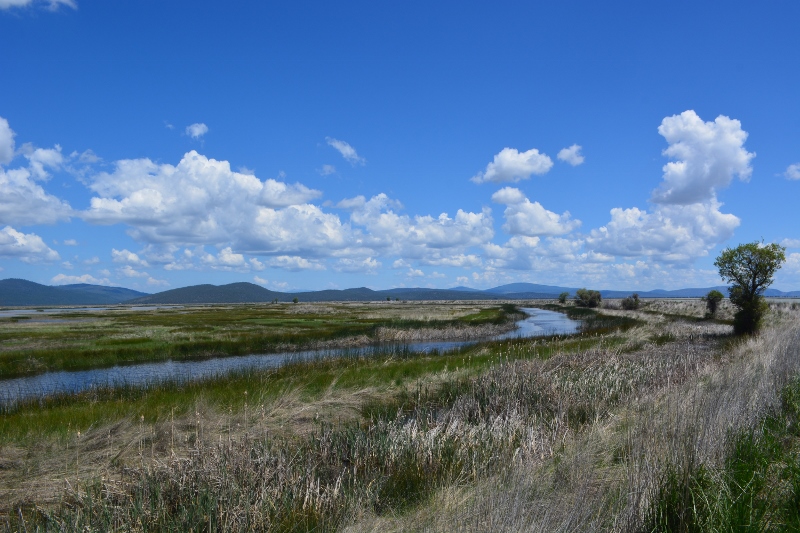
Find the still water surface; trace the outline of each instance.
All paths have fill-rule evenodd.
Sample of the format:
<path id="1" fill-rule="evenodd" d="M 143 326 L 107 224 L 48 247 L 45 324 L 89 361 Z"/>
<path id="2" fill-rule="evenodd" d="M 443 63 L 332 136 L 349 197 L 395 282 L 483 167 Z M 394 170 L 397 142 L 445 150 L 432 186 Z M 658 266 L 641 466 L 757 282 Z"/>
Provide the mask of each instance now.
<path id="1" fill-rule="evenodd" d="M 214 358 L 196 361 L 167 361 L 69 372 L 61 371 L 5 380 L 0 380 L 0 405 L 11 405 L 21 400 L 44 397 L 52 394 L 81 392 L 95 387 L 140 386 L 166 381 L 182 382 L 223 375 L 236 371 L 274 368 L 289 362 L 350 355 L 368 356 L 386 351 L 390 346 L 374 345 L 356 349 L 336 350 L 317 350 Z M 528 316 L 517 323 L 517 329 L 486 340 L 502 340 L 551 335 L 573 334 L 577 332 L 582 323 L 568 318 L 562 313 L 534 308 L 522 308 Z M 478 341 L 452 341 L 448 342 L 420 342 L 403 345 L 404 349 L 417 353 L 443 352 L 474 344 Z"/>

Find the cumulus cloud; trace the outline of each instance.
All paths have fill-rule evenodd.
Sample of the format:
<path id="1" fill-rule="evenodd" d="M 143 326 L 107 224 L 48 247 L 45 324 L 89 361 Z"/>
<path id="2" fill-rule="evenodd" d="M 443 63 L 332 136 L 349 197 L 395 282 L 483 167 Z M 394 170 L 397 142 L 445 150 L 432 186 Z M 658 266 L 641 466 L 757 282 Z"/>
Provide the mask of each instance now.
<path id="1" fill-rule="evenodd" d="M 661 204 L 686 205 L 715 199 L 717 191 L 728 186 L 735 175 L 742 180 L 748 180 L 752 172 L 750 161 L 756 156 L 743 147 L 748 135 L 742 128 L 740 121 L 721 115 L 712 122 L 704 122 L 692 109 L 677 115 L 664 118 L 657 131 L 670 143 L 662 154 L 675 160 L 667 163 L 663 168 L 663 183 L 653 192 L 652 201 Z"/>
<path id="2" fill-rule="evenodd" d="M 747 151 L 744 146 L 747 135 L 738 120 L 719 115 L 714 122 L 705 122 L 692 110 L 663 119 L 658 131 L 669 144 L 662 154 L 675 160 L 664 165 L 662 182 L 653 192 L 651 200 L 655 205 L 651 211 L 637 208 L 615 208 L 611 210 L 611 222 L 591 231 L 586 240 L 586 247 L 594 253 L 622 257 L 647 257 L 660 261 L 688 263 L 696 258 L 708 255 L 710 249 L 731 237 L 741 221 L 735 215 L 722 213 L 720 209 L 722 205 L 717 199 L 717 192 L 730 184 L 735 176 L 746 181 L 752 172 L 750 161 L 756 155 Z"/>
<path id="3" fill-rule="evenodd" d="M 208 126 L 203 123 L 195 123 L 186 127 L 185 131 L 186 135 L 187 135 L 194 139 L 199 139 L 203 137 L 209 130 Z"/>
<path id="4" fill-rule="evenodd" d="M 549 235 L 562 235 L 572 232 L 581 225 L 581 221 L 572 219 L 568 211 L 560 215 L 547 210 L 537 202 L 530 202 L 519 189 L 505 187 L 495 193 L 492 197 L 493 201 L 507 205 L 504 214 L 506 222 L 503 226 L 504 231 L 513 235 L 523 235 L 531 237 Z"/>
<path id="5" fill-rule="evenodd" d="M 418 269 L 408 268 L 410 269 L 406 272 L 406 276 L 412 278 L 419 277 L 423 277 L 425 276 L 424 272 Z"/>
<path id="6" fill-rule="evenodd" d="M 426 257 L 432 258 L 443 252 L 456 253 L 460 250 L 472 246 L 484 244 L 493 237 L 493 223 L 490 210 L 484 209 L 480 214 L 458 210 L 453 218 L 445 212 L 436 217 L 428 215 L 411 217 L 395 213 L 392 207 L 396 205 L 387 195 L 381 193 L 364 202 L 362 206 L 351 213 L 351 225 L 365 228 L 366 232 L 359 240 L 360 244 L 388 255 L 395 255 L 414 259 Z"/>
<path id="7" fill-rule="evenodd" d="M 314 270 L 325 270 L 325 266 L 321 262 L 312 260 L 310 261 L 304 257 L 283 255 L 269 259 L 267 262 L 270 266 L 291 271 Z"/>
<path id="8" fill-rule="evenodd" d="M 103 285 L 107 286 L 111 285 L 110 281 L 106 278 L 96 278 L 90 274 L 86 274 L 79 276 L 73 276 L 62 274 L 58 274 L 51 279 L 51 284 L 56 285 L 79 284 L 84 284 Z"/>
<path id="9" fill-rule="evenodd" d="M 64 220 L 68 220 L 72 214 L 72 210 L 68 203 L 48 193 L 31 178 L 31 173 L 26 169 L 0 170 L 0 223 L 21 225 L 51 224 Z"/>
<path id="10" fill-rule="evenodd" d="M 785 247 L 788 248 L 800 248 L 800 239 L 794 239 L 786 238 L 788 239 L 783 239 L 780 244 L 780 245 Z"/>
<path id="11" fill-rule="evenodd" d="M 382 264 L 382 263 L 371 257 L 361 259 L 341 258 L 334 265 L 334 270 L 341 272 L 374 274 Z"/>
<path id="12" fill-rule="evenodd" d="M 580 153 L 582 148 L 580 145 L 574 144 L 569 147 L 561 149 L 558 153 L 557 156 L 558 159 L 567 163 L 573 166 L 577 166 L 583 163 L 585 160 L 584 156 Z"/>
<path id="13" fill-rule="evenodd" d="M 45 179 L 49 173 L 44 169 L 58 167 L 63 160 L 58 146 L 54 149 L 37 149 L 26 143 L 20 150 L 30 162 L 29 168 L 4 169 L 0 167 L 0 223 L 5 224 L 24 225 L 49 224 L 68 219 L 73 212 L 67 202 L 45 192 L 43 188 L 35 182 L 35 178 Z M 14 134 L 5 118 L 0 117 L 0 164 L 7 164 L 13 159 L 15 151 Z"/>
<path id="14" fill-rule="evenodd" d="M 800 180 L 800 163 L 794 163 L 796 164 L 789 165 L 786 170 L 784 175 L 787 179 L 794 180 Z"/>
<path id="15" fill-rule="evenodd" d="M 150 277 L 148 273 L 142 271 L 138 271 L 129 265 L 126 265 L 116 270 L 120 275 L 131 278 L 146 278 Z"/>
<path id="16" fill-rule="evenodd" d="M 325 248 L 335 249 L 344 245 L 346 230 L 336 216 L 323 213 L 318 207 L 305 203 L 322 194 L 301 184 L 291 185 L 271 179 L 262 182 L 256 176 L 233 172 L 228 161 L 217 161 L 191 151 L 175 166 L 167 164 L 159 165 L 147 159 L 118 161 L 113 173 L 102 173 L 94 177 L 90 187 L 97 195 L 91 199 L 90 208 L 81 214 L 87 221 L 99 224 L 125 223 L 131 226 L 130 234 L 137 240 L 153 244 L 232 245 L 238 251 L 255 251 L 260 253 L 287 252 Z"/>
<path id="17" fill-rule="evenodd" d="M 516 149 L 506 147 L 494 156 L 494 160 L 488 164 L 485 170 L 472 177 L 471 181 L 478 184 L 488 182 L 498 183 L 507 182 L 516 182 L 530 178 L 532 174 L 541 175 L 547 173 L 553 166 L 552 160 L 546 155 L 541 153 L 535 148 L 521 153 Z"/>
<path id="18" fill-rule="evenodd" d="M 77 246 L 78 244 L 77 240 L 73 239 L 67 239 L 63 241 L 63 244 L 69 246 Z"/>
<path id="19" fill-rule="evenodd" d="M 14 157 L 15 151 L 15 140 L 14 142 L 15 132 L 10 127 L 8 121 L 4 118 L 0 116 L 0 165 L 10 163 Z"/>
<path id="20" fill-rule="evenodd" d="M 687 205 L 659 206 L 652 214 L 634 207 L 629 209 L 615 208 L 611 210 L 611 221 L 603 227 L 592 230 L 587 238 L 587 243 L 592 250 L 601 253 L 627 257 L 645 256 L 664 261 L 689 261 L 695 258 L 705 256 L 711 248 L 731 237 L 741 221 L 735 215 L 720 213 L 721 204 L 714 200 L 709 202 Z"/>
<path id="21" fill-rule="evenodd" d="M 366 160 L 358 155 L 356 150 L 348 143 L 344 141 L 329 137 L 326 137 L 327 144 L 337 150 L 342 156 L 346 160 L 352 165 L 366 165 Z"/>
<path id="22" fill-rule="evenodd" d="M 29 167 L 30 173 L 34 179 L 41 180 L 49 180 L 50 174 L 46 169 L 57 170 L 63 165 L 64 158 L 61 152 L 61 147 L 57 144 L 51 149 L 36 148 L 31 143 L 26 143 L 19 150 L 29 162 Z"/>
<path id="23" fill-rule="evenodd" d="M 45 245 L 41 237 L 35 234 L 25 234 L 20 232 L 9 226 L 5 226 L 0 232 L 0 257 L 7 257 L 16 258 L 28 263 L 33 263 L 41 261 L 55 261 L 60 259 L 59 254 Z"/>
<path id="24" fill-rule="evenodd" d="M 112 248 L 111 254 L 113 262 L 145 267 L 149 266 L 147 262 L 139 257 L 138 255 L 126 249 L 121 250 L 114 249 Z"/>

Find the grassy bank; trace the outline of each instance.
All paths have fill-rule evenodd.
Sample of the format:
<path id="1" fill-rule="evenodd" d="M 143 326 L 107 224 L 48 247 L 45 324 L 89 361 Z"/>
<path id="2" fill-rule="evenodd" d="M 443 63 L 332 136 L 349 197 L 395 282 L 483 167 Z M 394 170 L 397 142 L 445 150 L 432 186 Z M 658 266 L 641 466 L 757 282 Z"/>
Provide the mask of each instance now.
<path id="1" fill-rule="evenodd" d="M 94 396 L 56 398 L 42 407 L 32 405 L 4 415 L 5 456 L 15 458 L 17 471 L 27 471 L 27 480 L 19 485 L 47 503 L 47 478 L 67 478 L 73 488 L 64 504 L 42 514 L 24 505 L 29 519 L 51 528 L 91 527 L 99 530 L 141 523 L 146 529 L 241 529 L 269 527 L 275 530 L 303 530 L 315 524 L 325 531 L 419 510 L 449 486 L 478 485 L 513 464 L 546 464 L 556 459 L 572 436 L 612 417 L 632 399 L 658 383 L 680 383 L 712 356 L 715 337 L 696 337 L 699 355 L 693 360 L 673 350 L 674 344 L 653 342 L 660 332 L 635 316 L 596 318 L 597 330 L 576 338 L 525 340 L 480 345 L 457 354 L 441 356 L 407 356 L 401 353 L 378 357 L 315 362 L 264 373 L 243 375 L 188 386 L 166 385 L 150 390 L 97 391 Z M 224 482 L 232 490 L 220 496 L 213 488 Z M 676 325 L 675 341 L 691 336 Z M 37 454 L 33 441 L 46 443 Z M 642 350 L 642 339 L 653 340 Z M 77 422 L 64 429 L 64 420 Z"/>
<path id="2" fill-rule="evenodd" d="M 0 379 L 57 370 L 78 370 L 172 359 L 181 360 L 260 353 L 270 353 L 318 348 L 346 348 L 385 340 L 388 332 L 416 332 L 416 336 L 423 339 L 464 339 L 495 334 L 513 328 L 513 322 L 521 316 L 513 305 L 459 303 L 455 304 L 382 302 L 371 304 L 293 304 L 214 306 L 133 311 L 122 308 L 97 312 L 71 312 L 0 323 Z"/>

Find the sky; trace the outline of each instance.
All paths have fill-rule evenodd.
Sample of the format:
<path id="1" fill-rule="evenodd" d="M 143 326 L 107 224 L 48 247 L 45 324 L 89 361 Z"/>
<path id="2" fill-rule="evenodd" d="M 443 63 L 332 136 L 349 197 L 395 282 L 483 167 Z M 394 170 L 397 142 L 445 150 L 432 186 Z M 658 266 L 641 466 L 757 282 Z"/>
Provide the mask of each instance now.
<path id="1" fill-rule="evenodd" d="M 755 241 L 785 245 L 787 258 L 772 287 L 800 291 L 800 11 L 796 0 L 758 2 L 619 1 L 503 2 L 226 2 L 171 0 L 0 0 L 0 278 L 22 278 L 49 285 L 92 283 L 154 292 L 202 283 L 250 282 L 281 291 L 360 287 L 492 287 L 515 281 L 624 291 L 721 285 L 714 260 L 724 248 Z"/>

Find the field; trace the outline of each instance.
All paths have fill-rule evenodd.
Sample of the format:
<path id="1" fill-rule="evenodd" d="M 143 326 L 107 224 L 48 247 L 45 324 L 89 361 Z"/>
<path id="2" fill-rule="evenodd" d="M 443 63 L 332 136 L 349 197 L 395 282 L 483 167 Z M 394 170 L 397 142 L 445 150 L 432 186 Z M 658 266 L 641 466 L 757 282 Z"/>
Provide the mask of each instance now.
<path id="1" fill-rule="evenodd" d="M 0 526 L 10 530 L 271 531 L 778 531 L 800 527 L 800 312 L 789 304 L 773 304 L 766 330 L 757 338 L 733 338 L 726 306 L 716 320 L 706 320 L 700 300 L 652 300 L 637 311 L 622 311 L 613 301 L 598 313 L 542 301 L 537 305 L 562 310 L 587 321 L 581 335 L 483 343 L 448 354 L 414 355 L 400 350 L 370 357 L 356 356 L 299 363 L 268 371 L 243 373 L 192 384 L 164 384 L 144 389 L 99 390 L 27 404 L 3 412 L 0 424 Z M 490 303 L 387 304 L 285 305 L 268 318 L 306 344 L 388 336 L 395 338 L 465 337 L 507 325 L 513 310 Z M 205 324 L 211 337 L 243 338 L 259 310 L 251 306 L 189 310 L 185 315 L 91 316 L 97 329 L 80 348 L 107 354 L 103 335 L 141 334 L 149 328 L 172 341 Z M 302 328 L 291 319 L 324 326 L 324 336 Z M 29 330 L 26 350 L 43 350 Z M 31 323 L 22 327 L 46 331 L 57 326 Z M 345 324 L 372 328 L 352 333 Z"/>
<path id="2" fill-rule="evenodd" d="M 0 379 L 57 370 L 76 370 L 153 361 L 191 359 L 259 353 L 269 353 L 316 348 L 357 346 L 385 340 L 460 339 L 492 335 L 513 328 L 513 319 L 499 305 L 425 302 L 403 303 L 379 303 L 261 304 L 245 305 L 177 307 L 143 311 L 120 307 L 102 311 L 84 310 L 42 315 L 0 318 Z"/>

